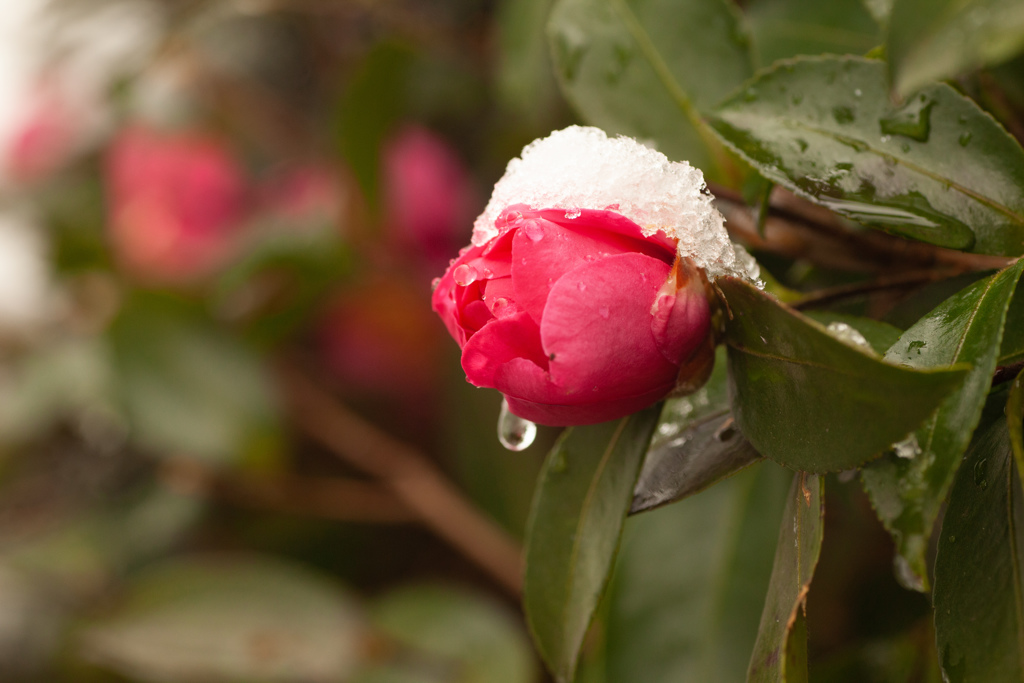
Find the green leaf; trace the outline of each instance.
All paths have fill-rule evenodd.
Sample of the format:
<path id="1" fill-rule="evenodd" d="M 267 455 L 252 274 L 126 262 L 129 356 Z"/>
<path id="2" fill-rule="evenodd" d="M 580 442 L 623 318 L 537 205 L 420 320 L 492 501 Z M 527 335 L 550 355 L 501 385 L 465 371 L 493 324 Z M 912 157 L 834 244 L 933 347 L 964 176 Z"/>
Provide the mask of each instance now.
<path id="1" fill-rule="evenodd" d="M 918 426 L 965 377 L 964 368 L 918 371 L 885 362 L 869 350 L 839 340 L 818 323 L 788 308 L 743 280 L 724 278 L 717 281 L 732 314 L 726 325 L 732 405 L 738 427 L 758 452 L 788 467 L 818 472 L 845 470 L 861 465 Z"/>
<path id="2" fill-rule="evenodd" d="M 524 607 L 538 650 L 559 682 L 572 681 L 582 643 L 598 602 L 605 589 L 618 546 L 624 518 L 629 507 L 636 478 L 661 409 L 660 403 L 623 419 L 590 426 L 569 428 L 546 459 L 535 494 L 528 523 L 525 552 Z"/>
<path id="3" fill-rule="evenodd" d="M 826 3 L 815 0 L 756 0 L 746 6 L 746 15 L 750 24 L 759 65 L 768 65 L 777 60 L 798 55 L 833 54 L 863 54 L 881 42 L 879 27 L 859 0 L 832 0 Z"/>
<path id="4" fill-rule="evenodd" d="M 804 315 L 828 327 L 832 325 L 833 332 L 838 325 L 845 325 L 854 329 L 862 335 L 876 353 L 883 354 L 897 341 L 902 333 L 900 329 L 888 323 L 858 316 L 828 311 L 809 311 Z"/>
<path id="5" fill-rule="evenodd" d="M 730 682 L 743 680 L 755 639 L 771 572 L 777 532 L 792 475 L 771 462 L 764 462 L 678 503 L 628 519 L 607 600 L 606 667 L 608 681 L 642 680 L 646 683 L 685 681 Z"/>
<path id="6" fill-rule="evenodd" d="M 891 13 L 894 0 L 861 0 L 864 6 L 878 24 L 883 27 L 887 25 Z"/>
<path id="7" fill-rule="evenodd" d="M 1011 301 L 1007 314 L 1004 334 L 997 363 L 1001 366 L 1010 365 L 1024 360 L 1024 286 L 1019 285 Z"/>
<path id="8" fill-rule="evenodd" d="M 1024 370 L 1015 379 L 1011 386 L 1005 409 L 1008 431 L 1015 462 L 1018 472 L 1024 472 L 1024 423 L 1024 384 Z"/>
<path id="9" fill-rule="evenodd" d="M 798 472 L 794 477 L 783 516 L 769 587 L 749 668 L 747 680 L 751 683 L 767 683 L 772 682 L 803 683 L 807 682 L 807 642 L 805 613 L 806 597 L 820 553 L 823 536 L 824 499 L 822 477 Z"/>
<path id="10" fill-rule="evenodd" d="M 726 353 L 724 347 L 716 351 L 715 367 L 707 383 L 698 391 L 688 396 L 667 400 L 638 479 L 630 512 L 633 514 L 676 501 L 703 490 L 761 458 L 735 426 L 729 407 Z"/>
<path id="11" fill-rule="evenodd" d="M 499 4 L 498 16 L 501 52 L 498 79 L 499 92 L 504 102 L 518 114 L 536 120 L 549 113 L 558 96 L 545 34 L 545 26 L 553 0 L 505 0 Z"/>
<path id="12" fill-rule="evenodd" d="M 906 95 L 933 81 L 951 78 L 966 71 L 1008 60 L 1024 48 L 1024 6 L 1017 0 L 895 0 L 892 7 L 886 45 L 893 88 L 898 95 Z"/>
<path id="13" fill-rule="evenodd" d="M 752 74 L 749 38 L 733 5 L 725 0 L 557 0 L 548 27 L 553 59 L 563 92 L 585 120 L 610 132 L 654 141 L 670 159 L 687 160 L 711 180 L 727 182 L 734 173 L 733 164 L 700 117 Z"/>
<path id="14" fill-rule="evenodd" d="M 137 443 L 159 455 L 188 456 L 222 462 L 258 452 L 273 440 L 277 406 L 272 383 L 259 359 L 247 348 L 215 327 L 187 305 L 169 297 L 137 294 L 125 307 L 110 329 L 111 340 L 122 401 Z"/>
<path id="15" fill-rule="evenodd" d="M 419 667 L 427 671 L 447 667 L 457 669 L 459 683 L 534 683 L 538 672 L 529 641 L 518 620 L 502 605 L 486 597 L 453 588 L 437 586 L 413 586 L 389 593 L 372 608 L 371 621 L 376 628 L 391 639 L 414 652 L 414 656 L 398 657 L 399 661 L 427 658 L 427 665 Z"/>
<path id="16" fill-rule="evenodd" d="M 958 363 L 970 363 L 972 367 L 963 385 L 943 401 L 937 412 L 915 431 L 910 456 L 902 458 L 893 453 L 866 467 L 861 474 L 865 488 L 880 519 L 894 537 L 899 555 L 897 575 L 905 586 L 919 590 L 927 590 L 926 552 L 933 526 L 980 416 L 991 382 L 1009 303 L 1024 266 L 1023 259 L 1012 267 L 972 285 L 950 298 L 906 331 L 885 356 L 889 361 L 916 368 L 930 368 Z"/>
<path id="17" fill-rule="evenodd" d="M 1024 149 L 973 102 L 943 83 L 930 86 L 898 109 L 889 101 L 884 63 L 853 57 L 804 57 L 781 63 L 760 74 L 745 90 L 722 104 L 709 121 L 721 138 L 765 176 L 800 195 L 862 223 L 941 246 L 984 253 L 1015 256 L 1024 253 Z"/>
<path id="18" fill-rule="evenodd" d="M 265 558 L 214 556 L 173 561 L 148 570 L 133 581 L 126 600 L 112 615 L 83 629 L 79 647 L 85 658 L 136 680 L 198 682 L 250 680 L 269 681 L 344 680 L 358 662 L 363 631 L 353 600 L 332 583 L 301 568 Z"/>
<path id="19" fill-rule="evenodd" d="M 989 402 L 976 437 L 953 484 L 939 540 L 935 566 L 934 606 L 937 643 L 946 681 L 958 683 L 990 683 L 1024 680 L 1024 602 L 1021 590 L 1024 580 L 1021 551 L 1024 546 L 1024 505 L 1019 477 L 1015 472 L 1007 425 L 1001 413 L 1006 394 L 999 393 Z"/>

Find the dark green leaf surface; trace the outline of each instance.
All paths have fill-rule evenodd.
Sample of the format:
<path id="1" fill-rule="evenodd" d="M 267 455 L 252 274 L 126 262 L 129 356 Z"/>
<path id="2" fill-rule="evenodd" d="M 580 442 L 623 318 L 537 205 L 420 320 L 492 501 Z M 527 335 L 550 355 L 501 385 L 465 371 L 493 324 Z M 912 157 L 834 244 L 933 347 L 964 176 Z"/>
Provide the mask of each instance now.
<path id="1" fill-rule="evenodd" d="M 736 428 L 729 407 L 726 351 L 721 347 L 717 350 L 714 370 L 706 385 L 690 396 L 667 400 L 639 476 L 630 513 L 636 513 L 678 500 L 704 489 L 758 460 L 760 456 Z"/>
<path id="2" fill-rule="evenodd" d="M 1007 315 L 1004 334 L 997 363 L 1001 366 L 1013 364 L 1024 360 L 1024 287 L 1019 285 L 1011 301 Z"/>
<path id="3" fill-rule="evenodd" d="M 777 533 L 792 474 L 770 462 L 762 462 L 684 501 L 628 519 L 608 596 L 605 640 L 607 681 L 641 681 L 645 683 L 672 683 L 677 681 L 738 682 L 744 680 L 748 660 L 753 647 L 771 572 Z"/>
<path id="4" fill-rule="evenodd" d="M 857 221 L 937 245 L 989 254 L 1018 255 L 1024 252 L 1024 149 L 972 101 L 942 83 L 927 87 L 898 109 L 889 101 L 884 63 L 853 57 L 807 57 L 784 62 L 761 74 L 741 93 L 727 100 L 709 121 L 720 137 L 768 178 L 809 199 Z"/>
<path id="5" fill-rule="evenodd" d="M 793 479 L 782 520 L 770 583 L 748 672 L 749 683 L 805 683 L 807 678 L 805 603 L 807 594 L 820 553 L 823 536 L 824 495 L 822 477 L 798 472 Z"/>
<path id="6" fill-rule="evenodd" d="M 725 277 L 717 281 L 733 314 L 726 326 L 732 406 L 738 427 L 758 452 L 788 467 L 818 472 L 837 471 L 859 466 L 917 427 L 962 380 L 966 371 L 959 369 L 918 371 L 886 363 L 872 352 L 840 341 L 821 325 L 783 305 L 744 281 Z"/>
<path id="7" fill-rule="evenodd" d="M 524 605 L 527 619 L 539 651 L 558 681 L 565 683 L 572 680 L 583 640 L 608 579 L 618 546 L 624 518 L 628 510 L 637 476 L 661 410 L 659 404 L 620 420 L 567 430 L 549 455 L 542 470 L 534 498 L 527 530 Z"/>
<path id="8" fill-rule="evenodd" d="M 750 24 L 758 65 L 766 66 L 777 60 L 794 56 L 826 53 L 835 54 L 863 54 L 882 42 L 879 28 L 860 0 L 833 0 L 826 2 L 815 0 L 756 0 L 747 4 L 745 12 Z"/>
<path id="9" fill-rule="evenodd" d="M 1015 379 L 1010 389 L 1005 409 L 1008 431 L 1015 463 L 1019 472 L 1024 472 L 1024 370 Z"/>
<path id="10" fill-rule="evenodd" d="M 907 587 L 925 590 L 927 585 L 926 551 L 932 528 L 980 416 L 990 385 L 1002 334 L 1007 308 L 1024 266 L 1024 259 L 1013 267 L 978 282 L 950 298 L 906 331 L 885 356 L 889 361 L 917 368 L 928 368 L 968 362 L 973 366 L 965 381 L 915 433 L 918 453 L 909 459 L 890 454 L 865 468 L 862 474 L 863 482 L 879 517 L 893 535 L 900 555 L 898 576 Z"/>
<path id="11" fill-rule="evenodd" d="M 1024 48 L 1024 5 L 1018 0 L 895 0 L 892 7 L 886 45 L 893 88 L 898 95 L 906 95 L 933 81 L 951 78 L 969 70 L 1007 60 Z"/>
<path id="12" fill-rule="evenodd" d="M 707 111 L 752 74 L 749 40 L 734 6 L 725 0 L 558 0 L 552 12 L 548 29 L 556 71 L 566 96 L 586 121 L 611 132 L 651 140 L 672 160 L 686 160 L 703 171 L 710 180 L 728 181 L 732 162 L 701 119 L 701 112 Z"/>
<path id="13" fill-rule="evenodd" d="M 945 680 L 955 683 L 997 683 L 1024 680 L 1024 611 L 1022 566 L 1024 543 L 1024 503 L 1019 478 L 1015 472 L 1006 422 L 1002 414 L 1004 394 L 994 396 L 987 407 L 978 432 L 952 487 L 940 537 L 935 565 L 934 605 L 937 642 Z"/>

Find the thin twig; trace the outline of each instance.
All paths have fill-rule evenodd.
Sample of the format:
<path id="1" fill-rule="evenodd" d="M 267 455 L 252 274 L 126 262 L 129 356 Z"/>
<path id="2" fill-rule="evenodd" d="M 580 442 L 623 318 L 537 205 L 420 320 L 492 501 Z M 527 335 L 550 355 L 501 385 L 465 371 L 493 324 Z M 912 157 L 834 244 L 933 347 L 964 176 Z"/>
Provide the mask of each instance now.
<path id="1" fill-rule="evenodd" d="M 826 288 L 811 292 L 791 304 L 794 309 L 803 310 L 874 292 L 882 291 L 908 289 L 948 278 L 958 274 L 959 270 L 944 270 L 933 269 L 906 272 L 883 276 L 869 281 L 853 283 Z"/>
<path id="2" fill-rule="evenodd" d="M 160 478 L 169 488 L 183 495 L 200 496 L 228 502 L 240 506 L 349 522 L 389 524 L 414 522 L 416 518 L 409 509 L 388 490 L 375 483 L 342 478 L 301 477 L 292 475 L 258 476 L 218 470 L 193 459 L 182 457 L 169 460 L 161 469 Z"/>
<path id="3" fill-rule="evenodd" d="M 509 591 L 518 597 L 522 587 L 522 554 L 518 544 L 493 522 L 482 514 L 424 455 L 388 435 L 355 414 L 311 382 L 304 374 L 292 367 L 281 367 L 280 376 L 291 404 L 294 420 L 300 427 L 342 459 L 366 473 L 378 478 L 428 527 L 487 572 Z"/>

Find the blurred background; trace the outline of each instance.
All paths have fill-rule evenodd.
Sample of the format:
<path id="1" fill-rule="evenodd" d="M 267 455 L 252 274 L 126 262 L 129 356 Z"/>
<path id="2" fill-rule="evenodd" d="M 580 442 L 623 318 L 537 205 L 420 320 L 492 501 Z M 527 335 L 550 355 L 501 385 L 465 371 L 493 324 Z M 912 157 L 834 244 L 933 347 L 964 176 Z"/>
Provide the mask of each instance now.
<path id="1" fill-rule="evenodd" d="M 535 681 L 540 674 L 518 612 L 519 545 L 536 471 L 555 433 L 543 430 L 535 446 L 521 453 L 503 449 L 495 436 L 501 396 L 467 386 L 458 366 L 458 350 L 430 308 L 430 285 L 462 246 L 504 165 L 529 141 L 571 121 L 546 62 L 545 2 L 298 0 L 6 0 L 0 4 L 0 680 Z"/>
<path id="2" fill-rule="evenodd" d="M 528 142 L 575 121 L 552 77 L 544 31 L 550 0 L 4 0 L 0 5 L 0 681 L 351 681 L 359 683 L 529 683 L 545 680 L 519 614 L 519 550 L 535 476 L 558 430 L 542 428 L 533 446 L 515 453 L 496 439 L 500 395 L 466 385 L 455 346 L 430 308 L 431 283 L 469 239 L 472 223 L 506 164 Z M 867 680 L 873 662 L 930 647 L 927 598 L 899 589 L 891 573 L 891 544 L 850 478 L 831 488 L 825 552 L 810 603 L 812 655 L 839 673 L 828 680 Z M 863 20 L 851 51 L 866 51 L 879 41 L 866 10 L 853 0 L 840 3 Z M 771 27 L 807 3 L 764 1 L 747 4 Z M 821 274 L 794 258 L 765 255 L 769 268 L 820 284 Z M 760 41 L 763 63 L 802 48 L 782 30 Z M 600 635 L 594 635 L 582 676 L 602 682 Z M 642 568 L 665 565 L 660 545 L 629 551 Z M 920 622 L 908 639 L 871 648 L 872 640 Z M 654 526 L 672 517 L 674 507 L 641 516 Z M 667 525 L 661 544 L 686 548 Z"/>

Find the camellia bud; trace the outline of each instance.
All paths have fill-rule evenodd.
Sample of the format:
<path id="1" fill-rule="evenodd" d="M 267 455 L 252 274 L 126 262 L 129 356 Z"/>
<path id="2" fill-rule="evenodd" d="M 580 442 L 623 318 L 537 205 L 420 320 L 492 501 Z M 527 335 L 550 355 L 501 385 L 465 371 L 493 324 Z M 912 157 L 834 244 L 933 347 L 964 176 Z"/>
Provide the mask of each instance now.
<path id="1" fill-rule="evenodd" d="M 664 397 L 697 389 L 709 376 L 713 362 L 712 298 L 708 296 L 707 275 L 735 274 L 755 278 L 729 242 L 720 215 L 711 204 L 699 172 L 625 138 L 610 140 L 598 129 L 572 127 L 526 147 L 522 158 L 511 162 L 474 232 L 474 244 L 462 252 L 437 283 L 432 304 L 462 349 L 462 365 L 469 383 L 502 391 L 512 413 L 526 419 L 550 425 L 590 424 L 628 415 Z M 496 211 L 494 205 L 514 196 L 521 200 Z"/>

